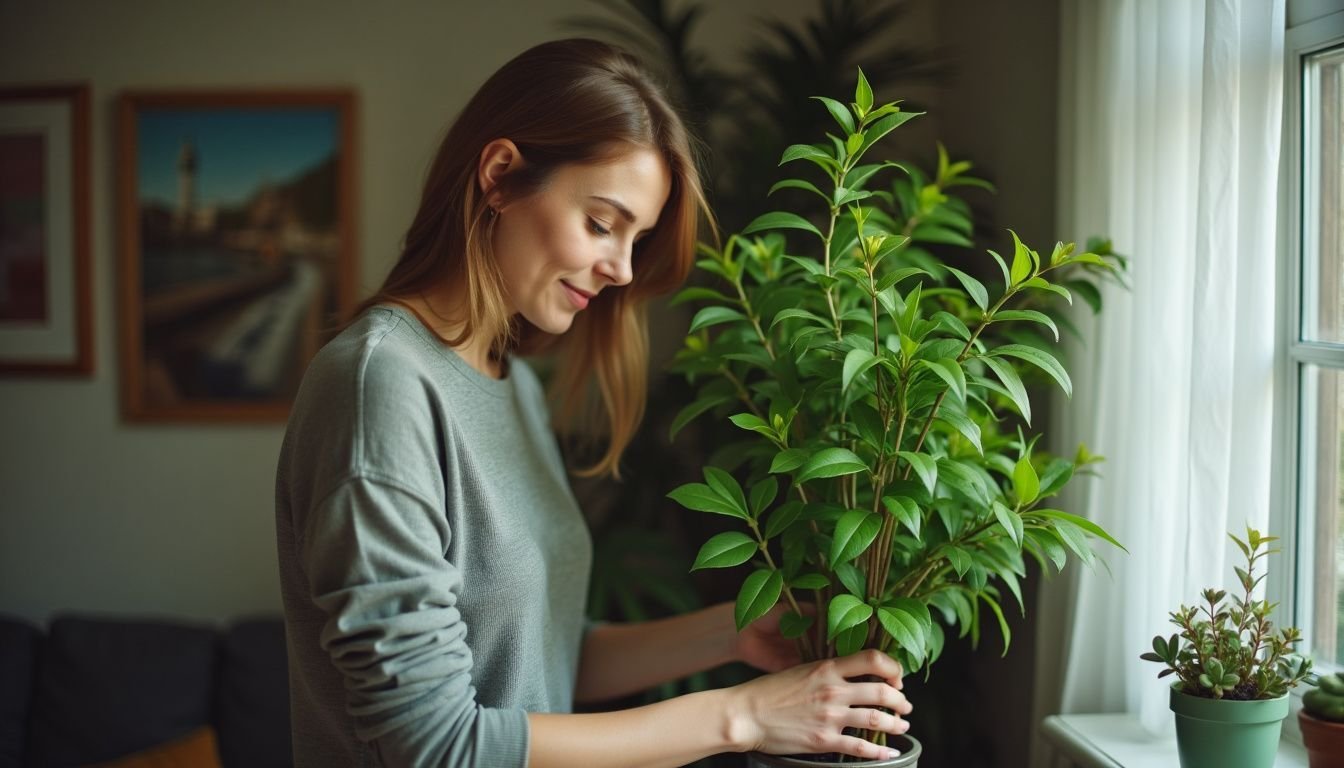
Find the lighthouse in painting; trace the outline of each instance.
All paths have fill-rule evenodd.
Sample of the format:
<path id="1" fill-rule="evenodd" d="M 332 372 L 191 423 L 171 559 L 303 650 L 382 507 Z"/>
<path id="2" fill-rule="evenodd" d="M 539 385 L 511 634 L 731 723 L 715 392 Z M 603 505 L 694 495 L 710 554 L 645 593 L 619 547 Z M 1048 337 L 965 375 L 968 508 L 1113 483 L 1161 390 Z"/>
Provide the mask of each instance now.
<path id="1" fill-rule="evenodd" d="M 178 203 L 174 219 L 175 227 L 180 233 L 192 228 L 196 203 L 196 175 L 198 160 L 195 148 L 190 139 L 183 139 L 179 153 L 177 165 L 178 169 Z"/>

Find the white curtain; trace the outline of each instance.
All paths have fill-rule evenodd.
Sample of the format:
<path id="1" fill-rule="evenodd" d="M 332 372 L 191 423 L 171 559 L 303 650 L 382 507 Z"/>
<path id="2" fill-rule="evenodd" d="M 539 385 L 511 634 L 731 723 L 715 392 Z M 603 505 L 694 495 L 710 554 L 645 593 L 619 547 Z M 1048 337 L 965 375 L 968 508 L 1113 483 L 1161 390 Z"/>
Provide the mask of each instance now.
<path id="1" fill-rule="evenodd" d="M 1226 532 L 1267 527 L 1274 343 L 1275 231 L 1282 91 L 1285 0 L 1062 0 L 1061 119 L 1059 232 L 1071 240 L 1104 233 L 1131 259 L 1130 290 L 1112 286 L 1104 290 L 1105 309 L 1095 321 L 1080 316 L 1084 340 L 1067 351 L 1076 394 L 1056 411 L 1057 450 L 1070 451 L 1079 440 L 1106 457 L 1101 480 L 1076 480 L 1071 507 L 1104 526 L 1128 547 L 1129 555 L 1099 548 L 1110 566 L 1046 584 L 1043 618 L 1064 624 L 1040 624 L 1037 713 L 1131 712 L 1155 733 L 1169 729 L 1168 679 L 1156 680 L 1161 666 L 1138 659 L 1155 635 L 1175 632 L 1166 615 L 1181 603 L 1193 603 L 1204 587 L 1231 584 L 1234 549 Z"/>

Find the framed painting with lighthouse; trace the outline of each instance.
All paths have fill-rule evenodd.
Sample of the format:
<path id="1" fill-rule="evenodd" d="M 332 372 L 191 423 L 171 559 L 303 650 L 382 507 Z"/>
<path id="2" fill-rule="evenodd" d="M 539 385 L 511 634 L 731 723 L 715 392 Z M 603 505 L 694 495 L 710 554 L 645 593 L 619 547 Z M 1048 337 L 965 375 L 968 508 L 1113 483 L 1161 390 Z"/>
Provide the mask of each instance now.
<path id="1" fill-rule="evenodd" d="M 118 186 L 121 398 L 123 417 L 132 421 L 283 421 L 310 357 L 332 336 L 355 301 L 354 192 L 355 99 L 352 90 L 214 92 L 126 92 L 118 100 Z"/>

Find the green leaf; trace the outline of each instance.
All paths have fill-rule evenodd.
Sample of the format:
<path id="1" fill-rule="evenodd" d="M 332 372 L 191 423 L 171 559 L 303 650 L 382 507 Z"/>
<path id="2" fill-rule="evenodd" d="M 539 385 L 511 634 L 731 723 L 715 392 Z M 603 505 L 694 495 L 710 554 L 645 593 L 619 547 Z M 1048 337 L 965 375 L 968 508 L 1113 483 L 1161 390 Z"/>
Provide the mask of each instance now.
<path id="1" fill-rule="evenodd" d="M 1036 509 L 1031 511 L 1031 514 L 1058 520 L 1063 520 L 1071 523 L 1119 548 L 1123 551 L 1128 552 L 1125 547 L 1097 524 L 1085 518 L 1058 510 L 1050 509 Z"/>
<path id="2" fill-rule="evenodd" d="M 765 538 L 770 539 L 781 534 L 799 518 L 803 509 L 803 504 L 799 501 L 790 501 L 777 508 L 769 515 L 764 533 Z"/>
<path id="3" fill-rule="evenodd" d="M 733 400 L 731 395 L 710 395 L 698 399 L 680 410 L 673 420 L 669 435 L 669 440 L 674 439 L 678 432 L 698 416 L 718 406 Z"/>
<path id="4" fill-rule="evenodd" d="M 838 165 L 835 159 L 826 152 L 812 145 L 798 144 L 786 148 L 778 165 L 783 165 L 801 159 L 807 160 L 829 171 L 838 169 Z"/>
<path id="5" fill-rule="evenodd" d="M 1059 342 L 1059 331 L 1053 320 L 1048 316 L 1041 312 L 1033 310 L 1003 310 L 996 313 L 993 318 L 993 322 L 1024 320 L 1038 323 L 1047 327 L 1052 331 L 1055 341 Z"/>
<path id="6" fill-rule="evenodd" d="M 1024 506 L 1029 505 L 1037 499 L 1039 488 L 1039 478 L 1029 458 L 1024 456 L 1016 463 L 1013 473 L 1013 491 L 1020 504 Z"/>
<path id="7" fill-rule="evenodd" d="M 828 640 L 833 640 L 837 634 L 862 624 L 868 620 L 873 614 L 872 606 L 849 594 L 841 594 L 832 599 L 828 608 Z"/>
<path id="8" fill-rule="evenodd" d="M 751 431 L 756 431 L 769 436 L 774 436 L 774 431 L 762 418 L 750 413 L 740 413 L 729 417 L 730 421 L 740 428 Z"/>
<path id="9" fill-rule="evenodd" d="M 778 483 L 774 477 L 768 476 L 751 487 L 750 496 L 750 511 L 753 518 L 758 517 L 774 500 L 778 492 Z"/>
<path id="10" fill-rule="evenodd" d="M 823 449 L 812 456 L 803 464 L 797 480 L 800 484 L 814 479 L 827 478 L 852 474 L 869 469 L 867 465 L 854 453 L 844 448 L 833 447 Z"/>
<path id="11" fill-rule="evenodd" d="M 968 467 L 955 460 L 946 458 L 939 460 L 939 481 L 978 504 L 989 505 L 990 497 L 983 485 L 983 479 Z"/>
<path id="12" fill-rule="evenodd" d="M 841 103 L 833 99 L 822 96 L 813 96 L 812 98 L 821 101 L 845 133 L 848 134 L 855 132 L 855 126 L 853 118 L 848 107 Z"/>
<path id="13" fill-rule="evenodd" d="M 735 504 L 737 508 L 745 513 L 748 509 L 746 497 L 741 487 L 733 476 L 727 472 L 719 468 L 711 466 L 705 466 L 702 471 L 709 487 L 723 498 Z"/>
<path id="14" fill-rule="evenodd" d="M 1023 542 L 1023 523 L 1021 517 L 1014 511 L 995 499 L 991 505 L 994 513 L 998 521 L 1007 532 L 1015 544 L 1021 546 Z"/>
<path id="15" fill-rule="evenodd" d="M 739 509 L 729 500 L 721 496 L 708 486 L 700 483 L 690 483 L 679 487 L 668 493 L 667 496 L 684 507 L 694 510 L 730 516 L 744 520 L 749 519 L 744 508 Z"/>
<path id="16" fill-rule="evenodd" d="M 1022 286 L 1036 289 L 1049 291 L 1058 295 L 1065 299 L 1071 305 L 1072 303 L 1072 296 L 1068 290 L 1060 286 L 1052 284 L 1043 278 L 1038 276 L 1025 281 Z"/>
<path id="17" fill-rule="evenodd" d="M 880 623 L 901 649 L 921 658 L 924 654 L 924 633 L 919 621 L 913 616 L 900 609 L 891 609 L 879 607 L 876 612 Z"/>
<path id="18" fill-rule="evenodd" d="M 972 299 L 981 310 L 987 309 L 988 301 L 988 296 L 987 291 L 982 283 L 973 277 L 953 267 L 946 268 L 955 276 L 965 289 Z"/>
<path id="19" fill-rule="evenodd" d="M 829 201 L 829 197 L 814 185 L 804 180 L 796 179 L 785 179 L 773 185 L 768 192 L 767 196 L 774 194 L 778 190 L 786 188 L 794 188 L 809 191 L 817 195 L 823 199 Z"/>
<path id="20" fill-rule="evenodd" d="M 859 68 L 855 94 L 855 101 L 860 115 L 866 115 L 871 109 L 873 102 L 873 92 L 861 68 Z"/>
<path id="21" fill-rule="evenodd" d="M 880 359 L 868 350 L 856 348 L 849 351 L 844 361 L 842 375 L 842 391 L 847 390 L 855 377 L 866 371 L 878 363 Z"/>
<path id="22" fill-rule="evenodd" d="M 1031 276 L 1035 266 L 1027 248 L 1013 231 L 1009 230 L 1012 235 L 1015 245 L 1010 277 L 1012 285 L 1016 285 Z"/>
<path id="23" fill-rule="evenodd" d="M 758 550 L 758 544 L 745 534 L 733 531 L 719 534 L 711 538 L 702 546 L 691 570 L 714 568 L 733 567 L 748 561 Z"/>
<path id="24" fill-rule="evenodd" d="M 865 510 L 854 509 L 846 512 L 836 524 L 830 552 L 830 561 L 832 565 L 851 561 L 868 549 L 881 529 L 881 519 L 876 515 Z"/>
<path id="25" fill-rule="evenodd" d="M 805 319 L 814 322 L 827 328 L 831 328 L 832 326 L 829 320 L 822 318 L 809 311 L 797 308 L 787 308 L 777 313 L 772 320 L 770 327 L 772 329 L 779 323 L 785 320 L 794 319 Z"/>
<path id="26" fill-rule="evenodd" d="M 793 580 L 790 585 L 791 588 L 800 589 L 818 590 L 826 588 L 830 583 L 828 579 L 822 574 L 816 572 L 801 575 Z"/>
<path id="27" fill-rule="evenodd" d="M 779 600 L 783 587 L 783 577 L 779 571 L 771 569 L 762 569 L 754 572 L 745 580 L 738 595 L 735 608 L 736 627 L 740 631 L 757 619 L 766 614 Z"/>
<path id="28" fill-rule="evenodd" d="M 813 233 L 819 238 L 825 239 L 821 232 L 812 224 L 797 214 L 783 211 L 777 211 L 764 214 L 753 220 L 746 228 L 742 230 L 742 234 L 750 234 L 758 231 L 780 229 L 799 229 Z"/>
<path id="29" fill-rule="evenodd" d="M 989 606 L 995 615 L 1004 640 L 1004 647 L 1001 657 L 1006 657 L 1007 652 L 1011 641 L 1011 632 L 1006 621 L 1001 608 L 997 601 L 983 593 L 978 596 L 982 600 Z"/>
<path id="30" fill-rule="evenodd" d="M 861 599 L 866 598 L 866 586 L 864 574 L 855 566 L 851 563 L 839 563 L 834 566 L 833 571 L 841 583 L 849 593 Z"/>
<path id="31" fill-rule="evenodd" d="M 964 550 L 957 546 L 953 545 L 947 547 L 943 550 L 948 560 L 953 566 L 959 577 L 964 575 L 971 566 L 972 560 L 970 555 Z"/>
<path id="32" fill-rule="evenodd" d="M 941 378 L 950 388 L 957 399 L 964 402 L 966 398 L 966 382 L 964 373 L 959 364 L 953 359 L 944 358 L 936 361 L 920 360 L 922 364 Z"/>
<path id="33" fill-rule="evenodd" d="M 860 624 L 840 633 L 835 640 L 837 656 L 843 657 L 856 653 L 862 649 L 866 641 L 868 630 L 866 624 Z"/>
<path id="34" fill-rule="evenodd" d="M 883 497 L 883 502 L 888 511 L 917 538 L 920 536 L 921 518 L 921 513 L 915 502 L 907 497 L 889 497 Z"/>
<path id="35" fill-rule="evenodd" d="M 1018 358 L 1038 367 L 1045 372 L 1058 383 L 1068 397 L 1071 397 L 1072 387 L 1070 378 L 1067 372 L 1054 356 L 1037 348 L 1019 344 L 1009 344 L 994 349 L 989 354 L 993 356 L 1002 357 L 1006 356 Z"/>
<path id="36" fill-rule="evenodd" d="M 962 339 L 969 341 L 971 338 L 971 333 L 963 321 L 951 314 L 945 311 L 938 311 L 931 317 L 941 325 L 954 333 Z"/>
<path id="37" fill-rule="evenodd" d="M 769 470 L 771 474 L 790 472 L 803 464 L 808 459 L 808 454 L 804 449 L 796 448 L 791 448 L 780 451 L 774 458 Z"/>
<path id="38" fill-rule="evenodd" d="M 965 437 L 975 447 L 978 452 L 983 454 L 983 449 L 981 443 L 981 430 L 966 414 L 956 408 L 950 407 L 946 403 L 939 409 L 937 418 L 952 426 Z"/>
<path id="39" fill-rule="evenodd" d="M 1030 401 L 1027 391 L 1016 370 L 1010 362 L 986 356 L 979 358 L 999 379 L 1003 384 L 1011 399 L 1018 409 L 1027 425 L 1031 425 L 1031 414 Z"/>
<path id="40" fill-rule="evenodd" d="M 688 332 L 693 333 L 705 327 L 737 320 L 745 320 L 746 316 L 739 311 L 730 308 L 718 306 L 710 306 L 699 310 L 694 317 Z"/>
<path id="41" fill-rule="evenodd" d="M 802 636 L 810 627 L 814 621 L 814 617 L 810 616 L 804 616 L 791 611 L 782 616 L 780 620 L 780 634 L 787 639 L 793 639 Z"/>
<path id="42" fill-rule="evenodd" d="M 691 286 L 678 292 L 673 299 L 669 302 L 669 306 L 676 306 L 686 302 L 702 300 L 719 301 L 727 303 L 736 301 L 721 292 L 712 289 L 696 286 Z"/>
<path id="43" fill-rule="evenodd" d="M 922 114 L 917 112 L 898 112 L 887 116 L 875 122 L 863 131 L 863 142 L 857 154 L 862 154 L 887 135 L 907 121 Z"/>
<path id="44" fill-rule="evenodd" d="M 931 223 L 918 224 L 911 234 L 912 239 L 919 242 L 945 244 L 966 247 L 973 247 L 973 242 L 963 234 L 951 228 Z"/>
<path id="45" fill-rule="evenodd" d="M 897 455 L 909 463 L 929 491 L 933 493 L 937 478 L 937 465 L 935 460 L 926 454 L 909 451 L 900 451 Z"/>

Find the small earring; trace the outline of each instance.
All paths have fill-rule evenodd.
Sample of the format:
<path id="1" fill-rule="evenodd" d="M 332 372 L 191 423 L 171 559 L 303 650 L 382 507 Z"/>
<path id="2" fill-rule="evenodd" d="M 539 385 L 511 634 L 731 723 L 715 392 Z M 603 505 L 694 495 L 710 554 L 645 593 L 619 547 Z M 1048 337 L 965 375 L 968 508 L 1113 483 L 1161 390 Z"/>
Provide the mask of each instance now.
<path id="1" fill-rule="evenodd" d="M 496 217 L 499 213 L 497 209 L 492 206 L 488 208 L 486 213 L 487 217 L 492 219 Z"/>

